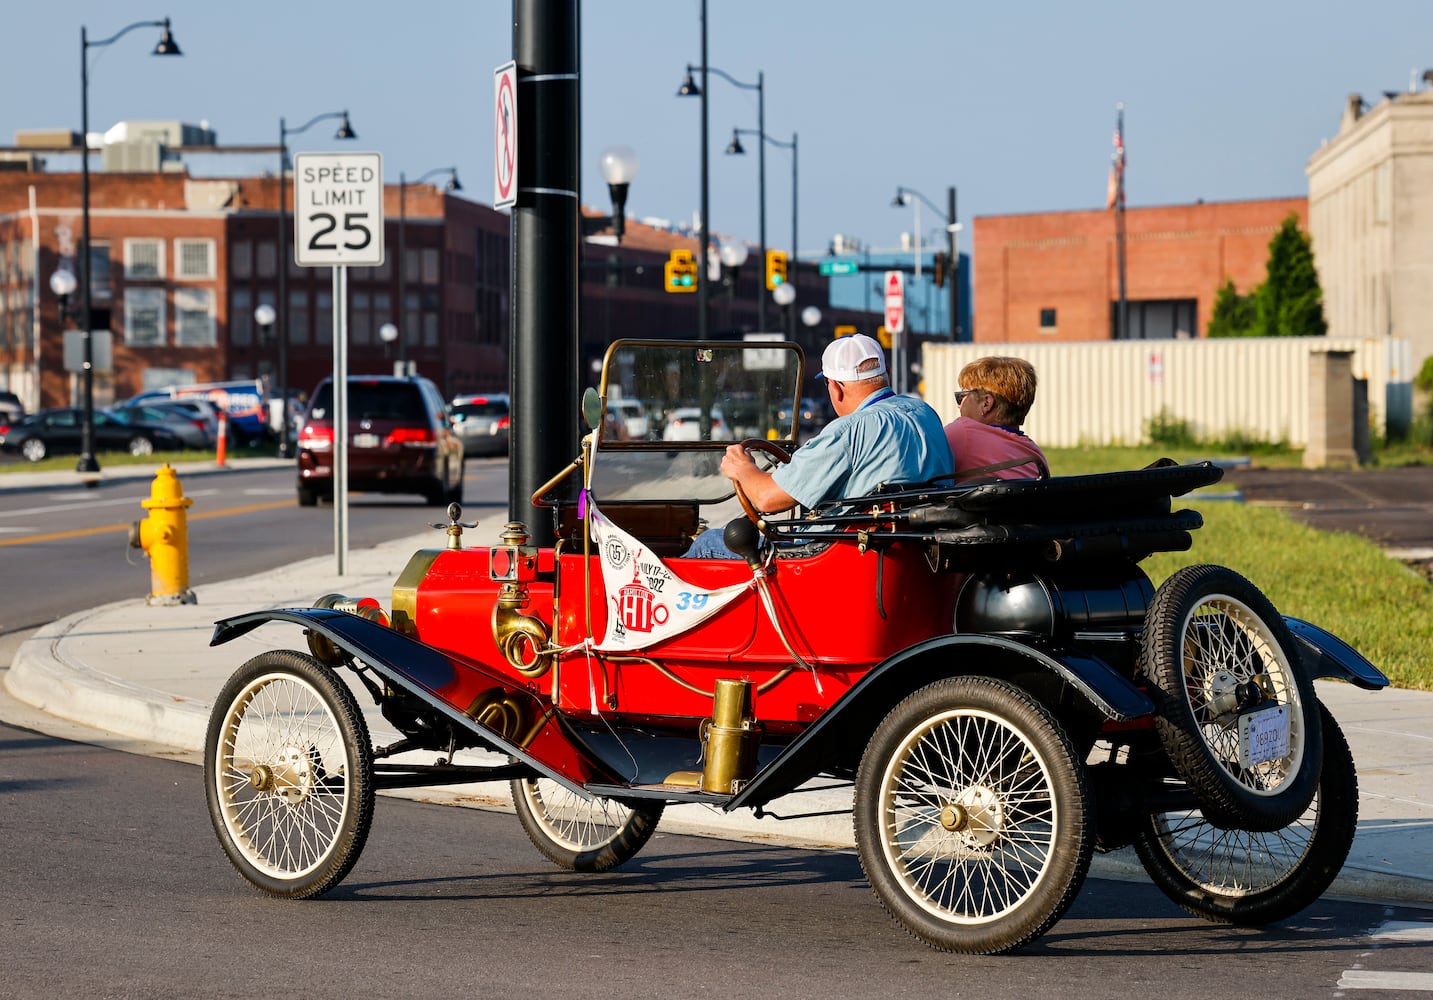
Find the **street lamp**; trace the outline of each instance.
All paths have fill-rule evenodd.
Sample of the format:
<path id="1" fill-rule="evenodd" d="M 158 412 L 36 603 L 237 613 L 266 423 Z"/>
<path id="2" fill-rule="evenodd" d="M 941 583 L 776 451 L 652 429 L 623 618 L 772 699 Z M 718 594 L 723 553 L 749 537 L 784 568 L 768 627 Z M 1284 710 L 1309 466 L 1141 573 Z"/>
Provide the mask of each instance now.
<path id="1" fill-rule="evenodd" d="M 399 329 L 393 322 L 386 322 L 379 327 L 379 336 L 384 345 L 385 360 L 390 358 L 392 345 L 399 337 Z"/>
<path id="2" fill-rule="evenodd" d="M 409 184 L 404 174 L 400 172 L 399 194 L 400 198 L 400 210 L 398 232 L 398 317 L 406 321 L 408 315 L 406 305 L 406 188 Z M 417 185 L 436 175 L 447 173 L 449 178 L 445 186 L 445 191 L 454 192 L 463 190 L 454 166 L 431 169 L 411 183 Z M 400 370 L 406 373 L 407 364 L 406 355 L 406 336 L 398 344 Z"/>
<path id="3" fill-rule="evenodd" d="M 677 93 L 681 97 L 695 96 L 700 98 L 701 122 L 700 222 L 701 232 L 697 290 L 698 294 L 698 339 L 706 339 L 708 334 L 708 281 L 706 270 L 710 249 L 709 196 L 708 103 L 708 74 L 714 72 L 739 88 L 757 91 L 759 120 L 764 130 L 764 74 L 759 73 L 757 83 L 751 84 L 737 80 L 722 70 L 709 66 L 707 56 L 707 0 L 701 0 L 700 15 L 701 54 L 700 69 L 701 78 L 699 86 L 691 75 L 697 67 L 687 64 L 685 78 Z M 764 260 L 766 249 L 763 212 L 759 234 L 761 254 Z M 760 312 L 759 321 L 764 327 L 764 312 Z"/>
<path id="4" fill-rule="evenodd" d="M 278 389 L 286 408 L 288 388 L 287 361 L 289 305 L 287 287 L 288 256 L 285 252 L 287 203 L 286 179 L 289 162 L 287 147 L 287 137 L 305 132 L 320 121 L 340 119 L 340 125 L 335 134 L 334 139 L 357 139 L 356 133 L 351 129 L 347 109 L 318 115 L 298 128 L 288 128 L 284 117 L 280 117 L 279 188 L 277 255 L 278 279 L 278 324 L 276 332 L 278 347 Z M 282 458 L 289 457 L 289 436 L 286 418 L 280 430 L 278 454 Z"/>
<path id="5" fill-rule="evenodd" d="M 735 330 L 736 325 L 732 317 L 732 304 L 739 279 L 740 269 L 749 257 L 749 251 L 745 244 L 739 241 L 724 242 L 718 254 L 726 273 L 725 277 L 727 288 L 727 326 Z M 764 297 L 758 291 L 758 300 L 764 303 Z"/>
<path id="6" fill-rule="evenodd" d="M 162 33 L 152 55 L 182 55 L 170 32 L 170 21 L 167 17 L 161 20 L 134 22 L 110 37 L 96 41 L 89 41 L 86 27 L 81 27 L 81 82 L 82 98 L 81 161 L 82 183 L 82 247 L 80 256 L 82 299 L 82 323 L 83 367 L 82 371 L 83 413 L 81 453 L 75 470 L 81 473 L 94 473 L 100 470 L 94 454 L 92 317 L 92 277 L 90 214 L 90 189 L 88 119 L 88 48 L 108 46 L 134 29 L 142 27 L 159 27 Z"/>
<path id="7" fill-rule="evenodd" d="M 950 337 L 953 342 L 959 340 L 959 267 L 958 234 L 964 227 L 957 221 L 956 202 L 956 188 L 952 186 L 947 189 L 947 208 L 944 213 L 928 198 L 919 192 L 900 185 L 891 206 L 900 207 L 910 204 L 914 206 L 915 220 L 915 277 L 919 278 L 921 274 L 921 245 L 920 202 L 925 202 L 945 223 L 948 239 L 948 249 L 949 259 L 946 272 L 946 280 L 950 282 L 949 305 L 949 323 Z"/>
<path id="8" fill-rule="evenodd" d="M 766 144 L 792 150 L 792 241 L 789 262 L 793 279 L 796 273 L 796 263 L 798 243 L 798 138 L 796 132 L 789 143 L 778 140 L 764 133 L 764 126 L 754 130 L 734 128 L 732 139 L 725 151 L 727 155 L 745 155 L 745 150 L 740 141 L 740 135 L 756 135 L 759 140 L 759 161 L 761 212 L 761 236 L 763 261 L 765 256 L 765 159 L 764 152 Z M 764 327 L 763 316 L 759 314 L 759 321 Z"/>

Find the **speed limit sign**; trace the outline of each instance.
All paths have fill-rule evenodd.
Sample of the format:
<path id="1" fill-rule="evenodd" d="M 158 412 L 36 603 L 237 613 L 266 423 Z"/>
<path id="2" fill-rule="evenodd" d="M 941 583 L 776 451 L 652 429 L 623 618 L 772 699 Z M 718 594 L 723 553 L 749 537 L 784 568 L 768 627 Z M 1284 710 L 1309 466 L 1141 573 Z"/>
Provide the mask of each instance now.
<path id="1" fill-rule="evenodd" d="M 381 153 L 298 153 L 294 160 L 295 262 L 301 266 L 329 266 L 336 265 L 381 266 L 384 261 L 383 179 Z"/>

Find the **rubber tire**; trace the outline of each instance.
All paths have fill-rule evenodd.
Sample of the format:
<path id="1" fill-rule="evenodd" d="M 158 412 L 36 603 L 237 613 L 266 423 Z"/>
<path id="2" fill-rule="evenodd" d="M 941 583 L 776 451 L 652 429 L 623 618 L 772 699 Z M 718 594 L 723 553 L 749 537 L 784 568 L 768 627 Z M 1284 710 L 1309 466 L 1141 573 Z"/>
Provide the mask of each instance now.
<path id="1" fill-rule="evenodd" d="M 20 452 L 29 462 L 36 463 L 41 461 L 48 455 L 48 446 L 42 438 L 32 437 L 23 441 L 20 446 Z"/>
<path id="2" fill-rule="evenodd" d="M 444 507 L 447 503 L 447 489 L 443 479 L 440 475 L 422 489 L 421 493 L 424 498 L 426 505 L 433 507 Z"/>
<path id="3" fill-rule="evenodd" d="M 1157 590 L 1147 615 L 1141 649 L 1141 667 L 1151 683 L 1157 707 L 1156 730 L 1176 772 L 1190 787 L 1207 818 L 1223 827 L 1268 832 L 1288 826 L 1306 810 L 1318 787 L 1322 749 L 1317 702 L 1312 683 L 1285 622 L 1265 596 L 1248 580 L 1224 566 L 1196 565 L 1177 569 Z M 1196 678 L 1189 676 L 1185 653 L 1190 624 L 1213 614 L 1230 630 L 1213 649 L 1191 641 L 1191 648 L 1224 657 L 1190 661 L 1203 668 L 1206 683 L 1220 671 L 1242 683 L 1261 670 L 1270 676 L 1276 700 L 1291 707 L 1290 756 L 1246 771 L 1238 766 L 1237 726 L 1208 718 L 1209 701 Z M 1210 740 L 1223 743 L 1223 751 Z"/>
<path id="4" fill-rule="evenodd" d="M 601 797 L 584 800 L 549 778 L 512 780 L 511 791 L 518 818 L 529 838 L 542 854 L 564 869 L 586 873 L 606 872 L 622 864 L 637 854 L 655 832 L 665 807 L 664 803 L 654 800 L 619 800 Z M 553 814 L 558 808 L 569 814 L 561 819 Z"/>
<path id="5" fill-rule="evenodd" d="M 1291 825 L 1273 833 L 1221 829 L 1204 821 L 1198 812 L 1152 814 L 1134 838 L 1135 850 L 1154 883 L 1180 908 L 1214 922 L 1256 927 L 1285 919 L 1308 907 L 1323 894 L 1339 873 L 1353 843 L 1358 819 L 1358 786 L 1354 760 L 1345 738 L 1331 714 L 1320 705 L 1323 737 L 1323 758 L 1319 788 L 1308 810 Z"/>
<path id="6" fill-rule="evenodd" d="M 465 469 L 464 464 L 460 461 L 459 466 L 457 480 L 455 485 L 447 491 L 446 498 L 446 503 L 455 503 L 462 504 L 464 501 Z"/>
<path id="7" fill-rule="evenodd" d="M 155 450 L 154 441 L 142 435 L 136 435 L 127 442 L 126 450 L 131 456 L 142 457 L 152 455 Z"/>
<path id="8" fill-rule="evenodd" d="M 210 817 L 223 849 L 236 870 L 255 887 L 271 896 L 301 900 L 321 895 L 337 885 L 352 868 L 364 846 L 372 820 L 375 793 L 372 748 L 366 723 L 351 692 L 332 670 L 307 655 L 286 649 L 263 652 L 240 667 L 222 688 L 211 713 L 205 741 L 205 787 Z M 321 754 L 320 765 L 310 786 L 303 789 L 301 801 L 286 800 L 283 791 L 256 791 L 247 772 L 241 773 L 232 766 L 232 747 L 248 733 L 261 740 L 265 710 L 284 707 L 283 731 L 254 754 L 268 764 L 277 765 L 280 754 L 302 745 L 304 763 L 311 767 L 315 753 Z M 302 700 L 310 728 L 296 738 L 295 699 Z M 254 834 L 278 843 L 277 857 L 264 857 Z M 310 843 L 299 843 L 304 832 L 314 834 Z M 263 692 L 274 689 L 271 702 Z M 328 788 L 318 789 L 326 777 Z M 301 850 L 303 863 L 295 860 Z"/>
<path id="9" fill-rule="evenodd" d="M 315 507 L 318 503 L 318 490 L 300 483 L 297 487 L 297 501 L 299 506 L 304 507 Z"/>
<path id="10" fill-rule="evenodd" d="M 1039 937 L 1062 917 L 1084 883 L 1093 851 L 1095 827 L 1085 772 L 1068 734 L 1048 710 L 1023 689 L 989 676 L 941 679 L 914 692 L 894 708 L 880 724 L 864 752 L 856 778 L 853 821 L 861 867 L 885 910 L 915 937 L 940 950 L 972 954 L 1011 952 Z M 947 833 L 939 812 L 956 804 L 955 795 L 994 794 L 994 823 L 979 830 Z M 914 794 L 893 804 L 889 789 L 918 777 L 917 771 L 945 782 L 951 793 L 922 804 Z M 897 858 L 899 844 L 887 835 L 900 823 L 905 833 L 925 824 L 920 840 L 931 850 L 913 866 Z M 960 910 L 915 882 L 937 876 L 936 889 L 959 894 Z M 1017 899 L 990 913 L 979 905 L 1012 889 Z M 996 786 L 976 780 L 998 772 L 1004 776 Z M 1037 816 L 1027 805 L 1046 799 Z M 946 752 L 963 744 L 962 753 L 951 758 Z M 1019 815 L 1012 793 L 1027 807 Z"/>

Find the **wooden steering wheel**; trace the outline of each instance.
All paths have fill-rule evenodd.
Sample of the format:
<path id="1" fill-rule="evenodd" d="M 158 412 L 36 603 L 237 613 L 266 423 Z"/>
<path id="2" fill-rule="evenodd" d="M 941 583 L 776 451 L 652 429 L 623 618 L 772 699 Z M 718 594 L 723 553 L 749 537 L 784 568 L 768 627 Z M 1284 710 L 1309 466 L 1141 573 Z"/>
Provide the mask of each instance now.
<path id="1" fill-rule="evenodd" d="M 755 451 L 763 452 L 780 464 L 790 463 L 791 454 L 781 447 L 770 441 L 758 438 L 749 438 L 739 442 L 739 446 L 748 452 Z M 753 505 L 738 482 L 734 482 L 735 494 L 748 518 L 760 529 L 762 521 L 762 515 Z"/>

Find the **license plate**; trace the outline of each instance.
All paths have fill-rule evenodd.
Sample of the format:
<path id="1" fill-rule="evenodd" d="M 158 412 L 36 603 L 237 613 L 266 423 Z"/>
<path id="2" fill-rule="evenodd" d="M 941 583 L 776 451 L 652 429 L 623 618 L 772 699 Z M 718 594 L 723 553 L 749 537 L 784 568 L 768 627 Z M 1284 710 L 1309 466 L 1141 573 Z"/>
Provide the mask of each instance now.
<path id="1" fill-rule="evenodd" d="M 1275 705 L 1256 710 L 1240 716 L 1238 721 L 1240 765 L 1246 769 L 1265 762 L 1288 756 L 1290 744 L 1288 707 L 1284 705 Z"/>
<path id="2" fill-rule="evenodd" d="M 353 447 L 358 448 L 367 449 L 379 447 L 381 442 L 379 435 L 368 433 L 357 434 L 353 438 Z"/>

